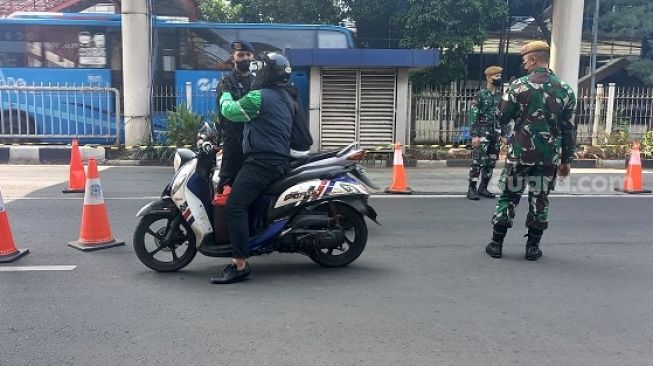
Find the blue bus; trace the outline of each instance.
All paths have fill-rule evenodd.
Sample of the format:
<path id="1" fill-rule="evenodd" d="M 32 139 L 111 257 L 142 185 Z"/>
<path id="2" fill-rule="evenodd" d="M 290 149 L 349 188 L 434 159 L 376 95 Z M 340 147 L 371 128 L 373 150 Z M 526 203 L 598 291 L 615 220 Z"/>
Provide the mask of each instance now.
<path id="1" fill-rule="evenodd" d="M 66 143 L 71 135 L 112 144 L 120 135 L 120 121 L 115 120 L 115 115 L 98 110 L 98 105 L 112 112 L 120 101 L 106 100 L 104 95 L 87 95 L 78 89 L 81 85 L 101 87 L 118 91 L 122 89 L 122 51 L 120 15 L 87 13 L 16 13 L 0 21 L 0 141 L 26 139 Z M 352 32 L 344 27 L 325 25 L 217 23 L 191 22 L 166 17 L 153 17 L 153 90 L 175 91 L 152 103 L 154 130 L 162 130 L 165 125 L 165 111 L 174 109 L 184 98 L 182 91 L 188 82 L 197 93 L 213 93 L 222 73 L 230 71 L 229 59 L 231 42 L 238 39 L 249 40 L 258 51 L 283 51 L 288 48 L 355 48 Z M 291 80 L 297 85 L 306 101 L 308 92 L 309 70 L 296 69 Z M 75 94 L 64 100 L 60 95 L 55 98 L 37 86 L 68 86 Z M 205 111 L 215 108 L 215 100 L 193 98 L 193 109 Z M 11 86 L 36 86 L 33 91 L 13 92 Z"/>

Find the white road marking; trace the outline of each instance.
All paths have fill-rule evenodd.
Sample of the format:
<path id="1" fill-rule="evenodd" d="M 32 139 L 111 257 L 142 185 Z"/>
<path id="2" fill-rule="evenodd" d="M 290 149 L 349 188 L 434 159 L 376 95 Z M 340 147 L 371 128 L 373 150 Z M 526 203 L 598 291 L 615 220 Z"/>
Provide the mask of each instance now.
<path id="1" fill-rule="evenodd" d="M 653 195 L 649 194 L 550 194 L 548 198 L 647 198 L 652 199 Z M 379 194 L 374 194 L 370 197 L 388 199 L 411 198 L 431 198 L 435 199 L 444 198 L 466 198 L 466 193 L 450 194 L 421 194 L 401 195 Z M 525 193 L 522 197 L 529 197 Z"/>
<path id="2" fill-rule="evenodd" d="M 28 200 L 50 200 L 48 201 L 57 200 L 82 200 L 83 202 L 84 197 L 80 196 L 78 197 L 8 197 L 6 201 L 13 200 L 11 201 Z M 135 197 L 104 197 L 105 200 L 155 200 L 160 198 L 160 196 L 139 196 Z"/>
<path id="3" fill-rule="evenodd" d="M 466 198 L 466 192 L 441 194 L 433 192 L 435 193 L 419 193 L 407 195 L 397 194 L 397 195 L 381 193 L 375 193 L 371 194 L 371 197 L 388 199 L 409 198 Z M 612 197 L 617 198 L 621 197 L 634 198 L 653 198 L 653 195 L 649 194 L 624 194 L 620 193 L 608 194 L 591 194 L 593 193 L 582 194 L 552 193 L 548 197 L 569 197 L 574 198 L 578 197 L 587 198 L 605 198 Z M 58 200 L 76 200 L 83 201 L 83 197 L 15 197 L 17 198 L 8 197 L 5 201 L 19 201 L 23 200 L 32 201 L 45 200 L 49 201 Z M 105 200 L 121 200 L 125 201 L 134 200 L 156 200 L 160 198 L 160 196 L 141 196 L 139 197 L 105 197 Z M 521 196 L 523 197 L 527 197 L 527 193 Z"/>
<path id="4" fill-rule="evenodd" d="M 14 272 L 35 271 L 71 271 L 76 269 L 77 265 L 36 265 L 32 266 L 0 266 L 0 272 Z"/>

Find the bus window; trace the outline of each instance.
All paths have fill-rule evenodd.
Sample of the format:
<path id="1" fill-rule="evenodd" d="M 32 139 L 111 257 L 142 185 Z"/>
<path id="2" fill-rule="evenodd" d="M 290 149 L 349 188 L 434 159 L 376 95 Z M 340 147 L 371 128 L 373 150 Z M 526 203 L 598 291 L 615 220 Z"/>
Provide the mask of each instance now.
<path id="1" fill-rule="evenodd" d="M 180 30 L 180 69 L 227 69 L 231 68 L 229 61 L 230 57 L 230 45 L 236 38 L 236 33 L 235 29 L 188 28 Z"/>
<path id="2" fill-rule="evenodd" d="M 21 67 L 25 66 L 26 33 L 23 27 L 4 27 L 0 33 L 0 67 Z"/>
<path id="3" fill-rule="evenodd" d="M 4 30 L 0 36 L 0 66 L 9 67 L 22 67 L 103 68 L 107 63 L 105 32 L 96 27 L 87 27 L 81 28 L 68 26 L 64 27 L 50 26 L 28 26 Z"/>
<path id="4" fill-rule="evenodd" d="M 347 36 L 343 33 L 334 31 L 322 30 L 318 30 L 318 48 L 348 48 Z"/>
<path id="5" fill-rule="evenodd" d="M 121 32 L 120 28 L 110 28 L 108 34 L 108 41 L 109 39 L 108 47 L 110 47 L 109 58 L 109 67 L 113 70 L 122 70 L 122 45 Z"/>
<path id="6" fill-rule="evenodd" d="M 315 48 L 316 44 L 315 35 L 315 30 L 293 29 L 240 29 L 238 33 L 238 39 L 247 40 L 254 46 L 257 54 L 261 52 L 282 51 L 287 48 Z"/>

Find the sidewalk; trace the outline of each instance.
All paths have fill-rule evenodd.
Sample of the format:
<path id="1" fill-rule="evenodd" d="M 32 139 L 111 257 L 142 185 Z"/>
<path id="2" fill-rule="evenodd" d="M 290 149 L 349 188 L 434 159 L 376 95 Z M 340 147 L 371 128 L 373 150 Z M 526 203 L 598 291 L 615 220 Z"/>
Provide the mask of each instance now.
<path id="1" fill-rule="evenodd" d="M 467 191 L 469 167 L 445 167 L 443 162 L 437 162 L 423 161 L 419 168 L 407 168 L 406 172 L 408 183 L 412 188 L 414 195 L 426 194 L 435 195 L 451 195 L 463 197 Z M 564 194 L 583 195 L 587 196 L 594 195 L 653 197 L 652 195 L 627 195 L 614 191 L 614 188 L 622 187 L 626 169 L 573 168 L 571 176 L 563 181 L 558 180 L 554 195 Z M 10 194 L 12 185 L 22 189 L 26 186 L 42 185 L 47 186 L 67 181 L 69 168 L 67 164 L 44 164 L 34 165 L 0 164 L 0 185 L 4 190 L 8 189 Z M 123 174 L 135 170 L 151 179 L 163 182 L 168 180 L 173 172 L 172 166 L 119 166 L 110 161 L 106 161 L 104 165 L 100 167 L 101 172 L 114 170 Z M 373 183 L 378 186 L 380 190 L 370 190 L 373 195 L 387 195 L 384 191 L 392 183 L 392 168 L 386 167 L 365 167 L 367 174 Z M 653 170 L 645 170 L 643 174 L 643 182 L 644 188 L 653 189 Z M 498 193 L 497 182 L 501 173 L 501 168 L 497 167 L 494 172 L 489 188 L 493 192 Z M 134 161 L 117 161 L 125 165 Z M 33 180 L 34 176 L 41 178 Z M 391 195 L 397 197 L 401 195 Z"/>
<path id="2" fill-rule="evenodd" d="M 70 146 L 60 145 L 0 145 L 0 164 L 68 164 L 70 160 Z M 151 165 L 165 165 L 155 161 L 129 160 L 116 158 L 116 148 L 108 146 L 94 146 L 86 145 L 79 148 L 84 161 L 94 157 L 100 165 L 128 166 Z M 406 161 L 406 167 L 429 168 L 438 168 L 453 167 L 468 168 L 471 164 L 471 159 L 452 159 L 448 160 L 414 160 Z M 606 168 L 621 169 L 625 168 L 625 162 L 621 160 L 605 160 L 588 159 L 584 160 L 575 160 L 574 167 L 580 168 Z M 380 167 L 390 167 L 385 160 L 376 160 L 363 165 L 373 168 Z M 503 168 L 503 160 L 498 160 L 496 168 Z"/>
<path id="3" fill-rule="evenodd" d="M 626 194 L 614 191 L 614 188 L 622 187 L 626 169 L 594 168 L 590 169 L 584 168 L 572 168 L 570 177 L 563 180 L 557 178 L 555 190 L 550 194 L 581 195 L 604 195 L 617 196 Z M 448 167 L 439 167 L 435 168 L 406 168 L 408 184 L 412 189 L 414 194 L 463 195 L 467 193 L 469 168 L 465 167 L 456 168 Z M 392 183 L 392 168 L 366 168 L 367 174 L 373 182 L 381 188 L 375 193 L 382 193 Z M 499 193 L 497 182 L 501 174 L 501 168 L 496 167 L 488 189 L 495 193 Z M 653 189 L 653 170 L 644 170 L 643 177 L 644 188 Z M 643 196 L 652 197 L 652 195 L 648 194 Z"/>

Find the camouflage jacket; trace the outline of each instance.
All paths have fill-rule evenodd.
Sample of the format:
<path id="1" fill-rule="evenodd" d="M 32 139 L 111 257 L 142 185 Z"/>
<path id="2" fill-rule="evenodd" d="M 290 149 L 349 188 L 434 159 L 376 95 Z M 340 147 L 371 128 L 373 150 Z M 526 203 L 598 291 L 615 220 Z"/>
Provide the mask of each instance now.
<path id="1" fill-rule="evenodd" d="M 469 112 L 469 116 L 470 132 L 473 137 L 498 137 L 500 128 L 497 124 L 496 113 L 501 100 L 501 95 L 499 91 L 493 92 L 487 89 L 481 89 L 475 96 L 471 104 L 471 108 Z"/>
<path id="2" fill-rule="evenodd" d="M 551 71 L 544 68 L 536 68 L 533 72 L 512 82 L 503 98 L 500 109 L 499 118 L 501 126 L 506 126 L 510 120 L 514 120 L 515 124 L 510 139 L 507 159 L 510 164 L 535 165 L 557 165 L 570 162 L 574 159 L 576 136 L 576 131 L 574 119 L 576 104 L 576 97 L 570 86 L 561 80 Z"/>

